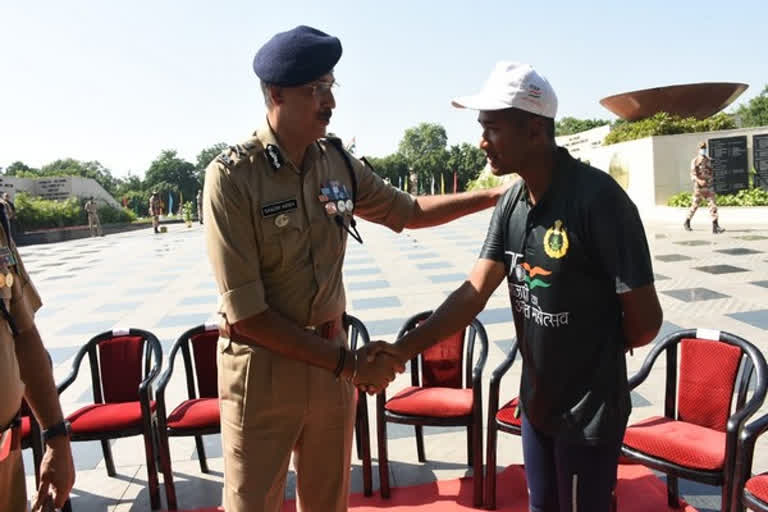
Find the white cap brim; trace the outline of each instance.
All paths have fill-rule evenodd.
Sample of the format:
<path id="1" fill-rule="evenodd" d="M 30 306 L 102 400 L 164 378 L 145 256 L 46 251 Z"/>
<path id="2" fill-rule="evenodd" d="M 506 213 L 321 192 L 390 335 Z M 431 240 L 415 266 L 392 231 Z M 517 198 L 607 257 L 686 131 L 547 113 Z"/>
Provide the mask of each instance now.
<path id="1" fill-rule="evenodd" d="M 498 99 L 498 97 L 490 97 L 481 93 L 476 95 L 464 96 L 456 98 L 451 101 L 452 107 L 484 111 L 502 110 L 511 107 L 508 103 Z"/>

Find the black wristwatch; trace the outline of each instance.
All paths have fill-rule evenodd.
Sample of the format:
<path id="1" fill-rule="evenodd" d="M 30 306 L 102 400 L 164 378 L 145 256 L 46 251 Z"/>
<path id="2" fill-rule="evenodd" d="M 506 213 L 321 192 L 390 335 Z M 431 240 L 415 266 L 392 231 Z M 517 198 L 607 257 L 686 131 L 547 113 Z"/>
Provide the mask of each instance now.
<path id="1" fill-rule="evenodd" d="M 63 435 L 69 435 L 71 432 L 71 425 L 69 421 L 63 419 L 63 421 L 51 426 L 47 429 L 43 430 L 42 433 L 43 442 L 46 442 L 56 437 Z"/>

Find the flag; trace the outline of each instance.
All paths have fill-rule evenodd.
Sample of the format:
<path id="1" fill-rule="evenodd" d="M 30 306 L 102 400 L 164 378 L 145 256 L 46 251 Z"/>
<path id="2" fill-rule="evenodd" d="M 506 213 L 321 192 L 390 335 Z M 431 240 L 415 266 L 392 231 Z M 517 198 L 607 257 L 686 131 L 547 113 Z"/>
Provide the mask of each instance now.
<path id="1" fill-rule="evenodd" d="M 441 194 L 445 194 L 445 184 L 444 175 L 441 171 Z"/>
<path id="2" fill-rule="evenodd" d="M 180 191 L 179 213 L 181 214 L 182 213 L 183 203 L 184 205 L 183 198 L 183 192 Z"/>
<path id="3" fill-rule="evenodd" d="M 399 176 L 398 187 L 401 190 L 403 190 L 403 183 L 402 176 Z"/>
<path id="4" fill-rule="evenodd" d="M 354 154 L 356 147 L 356 136 L 352 138 L 352 139 L 347 146 L 346 150 L 350 153 Z"/>
<path id="5" fill-rule="evenodd" d="M 123 207 L 127 207 L 127 204 L 128 202 L 126 197 L 123 197 L 122 200 Z"/>
<path id="6" fill-rule="evenodd" d="M 458 184 L 458 180 L 457 173 L 458 172 L 454 171 L 453 182 L 453 192 L 455 193 L 457 192 Z"/>
<path id="7" fill-rule="evenodd" d="M 172 195 L 169 191 L 169 199 L 167 213 L 169 215 L 171 215 L 173 211 L 173 200 Z"/>
<path id="8" fill-rule="evenodd" d="M 434 175 L 432 175 L 431 178 L 430 191 L 430 195 L 434 195 L 435 191 L 435 182 Z"/>

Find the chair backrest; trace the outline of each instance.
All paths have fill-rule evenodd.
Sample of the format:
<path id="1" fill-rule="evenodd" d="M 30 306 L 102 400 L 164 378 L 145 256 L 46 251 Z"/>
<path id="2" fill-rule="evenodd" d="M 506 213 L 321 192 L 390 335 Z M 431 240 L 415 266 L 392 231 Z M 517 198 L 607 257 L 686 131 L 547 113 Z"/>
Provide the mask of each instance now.
<path id="1" fill-rule="evenodd" d="M 117 403 L 134 401 L 138 400 L 138 388 L 148 370 L 150 350 L 145 352 L 145 340 L 142 336 L 128 335 L 115 335 L 101 340 L 95 345 L 91 359 L 92 368 L 97 367 L 101 386 L 101 398 L 104 403 Z M 94 397 L 99 401 L 97 392 L 98 384 L 94 381 Z M 94 366 L 96 350 L 98 350 L 98 363 Z"/>
<path id="2" fill-rule="evenodd" d="M 411 361 L 412 385 L 426 387 L 442 387 L 459 388 L 472 386 L 472 375 L 474 360 L 474 348 L 476 339 L 480 340 L 482 350 L 487 351 L 487 339 L 478 319 L 473 319 L 472 323 L 466 328 L 433 345 Z M 431 315 L 433 311 L 426 311 L 409 318 L 398 335 L 398 339 L 417 327 Z"/>
<path id="3" fill-rule="evenodd" d="M 190 335 L 188 339 L 192 349 L 197 387 L 200 398 L 214 398 L 218 397 L 217 369 L 216 356 L 216 347 L 219 336 L 219 332 L 217 328 L 207 328 L 207 330 Z"/>
<path id="4" fill-rule="evenodd" d="M 725 432 L 728 419 L 731 412 L 731 405 L 743 351 L 739 346 L 713 340 L 684 338 L 680 342 L 680 359 L 678 405 L 678 419 L 705 427 Z M 741 372 L 744 377 L 746 372 Z"/>
<path id="5" fill-rule="evenodd" d="M 359 319 L 346 313 L 343 316 L 343 326 L 347 334 L 350 349 L 354 351 L 358 348 L 360 344 L 364 345 L 370 342 L 370 337 L 366 327 Z"/>

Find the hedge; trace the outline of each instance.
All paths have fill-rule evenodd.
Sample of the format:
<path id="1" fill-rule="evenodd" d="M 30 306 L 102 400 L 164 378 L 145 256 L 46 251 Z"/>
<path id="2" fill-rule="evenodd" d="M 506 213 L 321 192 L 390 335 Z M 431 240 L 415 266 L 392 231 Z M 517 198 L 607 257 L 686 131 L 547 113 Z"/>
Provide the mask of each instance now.
<path id="1" fill-rule="evenodd" d="M 76 197 L 72 197 L 61 201 L 43 199 L 20 191 L 15 197 L 14 203 L 17 218 L 22 230 L 26 231 L 83 225 L 87 225 L 87 217 L 82 200 Z M 133 222 L 137 218 L 134 212 L 125 208 L 118 209 L 107 205 L 98 208 L 101 224 L 128 222 Z"/>

